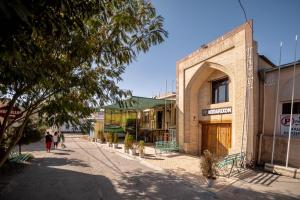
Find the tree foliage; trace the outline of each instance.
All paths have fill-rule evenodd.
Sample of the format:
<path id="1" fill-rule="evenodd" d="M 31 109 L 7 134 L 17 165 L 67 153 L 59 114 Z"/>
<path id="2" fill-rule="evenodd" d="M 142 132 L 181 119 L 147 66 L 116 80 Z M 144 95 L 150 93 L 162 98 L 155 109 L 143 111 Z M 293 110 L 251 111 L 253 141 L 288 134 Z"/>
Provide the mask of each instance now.
<path id="1" fill-rule="evenodd" d="M 150 1 L 138 0 L 55 0 L 9 0 L 0 2 L 0 25 L 5 28 L 0 33 L 0 97 L 8 106 L 8 111 L 0 125 L 0 145 L 5 135 L 10 126 L 18 126 L 15 134 L 17 139 L 8 147 L 7 151 L 21 138 L 25 125 L 32 115 L 38 115 L 41 120 L 50 120 L 52 116 L 56 116 L 56 123 L 68 122 L 73 123 L 80 123 L 79 119 L 90 115 L 94 107 L 101 105 L 109 101 L 120 99 L 125 96 L 130 95 L 129 91 L 120 89 L 117 84 L 121 79 L 121 75 L 125 69 L 136 57 L 141 52 L 147 52 L 151 46 L 161 43 L 168 34 L 163 28 L 163 18 L 157 14 Z M 23 113 L 22 117 L 11 120 L 9 114 L 15 104 L 23 108 Z M 0 157 L 0 167 L 2 161 Z"/>

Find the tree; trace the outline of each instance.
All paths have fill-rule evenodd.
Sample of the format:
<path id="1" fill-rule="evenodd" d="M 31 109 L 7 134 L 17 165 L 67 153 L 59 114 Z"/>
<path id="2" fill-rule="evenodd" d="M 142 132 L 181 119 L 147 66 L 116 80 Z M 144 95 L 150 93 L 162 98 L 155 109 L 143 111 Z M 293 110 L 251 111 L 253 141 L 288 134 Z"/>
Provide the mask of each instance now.
<path id="1" fill-rule="evenodd" d="M 1 98 L 8 107 L 7 111 L 0 125 L 0 146 L 3 145 L 3 139 L 5 135 L 12 126 L 16 126 L 14 133 L 15 138 L 10 144 L 5 146 L 5 151 L 0 154 L 0 167 L 6 159 L 10 150 L 15 146 L 21 137 L 26 124 L 31 117 L 38 115 L 40 119 L 50 122 L 52 116 L 56 116 L 56 123 L 80 123 L 79 119 L 89 116 L 95 106 L 102 105 L 109 101 L 118 100 L 125 96 L 130 95 L 130 91 L 122 90 L 117 86 L 117 82 L 122 80 L 120 76 L 124 71 L 127 65 L 131 63 L 140 52 L 147 52 L 151 46 L 163 42 L 168 33 L 163 28 L 163 18 L 157 15 L 154 8 L 149 1 L 139 0 L 54 0 L 50 1 L 44 0 L 13 0 L 0 2 L 0 27 L 7 27 L 0 34 L 0 90 Z M 16 105 L 22 108 L 22 115 L 12 120 L 9 116 L 11 111 Z"/>

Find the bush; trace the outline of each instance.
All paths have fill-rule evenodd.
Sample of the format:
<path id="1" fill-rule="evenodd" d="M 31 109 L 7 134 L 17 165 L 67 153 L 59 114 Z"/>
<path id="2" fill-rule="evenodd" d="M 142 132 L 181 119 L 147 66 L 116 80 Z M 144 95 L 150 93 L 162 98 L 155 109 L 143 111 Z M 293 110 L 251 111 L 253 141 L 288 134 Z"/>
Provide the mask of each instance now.
<path id="1" fill-rule="evenodd" d="M 134 139 L 133 135 L 129 135 L 128 138 L 128 145 L 129 149 L 132 149 L 133 147 L 133 143 Z"/>
<path id="2" fill-rule="evenodd" d="M 132 149 L 133 147 L 133 145 L 134 137 L 127 132 L 125 136 L 124 145 L 126 150 L 127 149 L 128 151 L 128 149 Z"/>
<path id="3" fill-rule="evenodd" d="M 140 139 L 138 147 L 139 151 L 139 153 L 143 154 L 144 152 L 145 147 L 145 143 L 142 139 L 141 141 Z"/>
<path id="4" fill-rule="evenodd" d="M 44 133 L 39 131 L 38 129 L 26 129 L 28 130 L 24 131 L 22 138 L 19 140 L 19 144 L 22 145 L 24 144 L 28 144 L 39 141 L 43 138 Z"/>
<path id="5" fill-rule="evenodd" d="M 118 134 L 116 133 L 114 133 L 113 138 L 113 143 L 116 144 L 118 143 Z"/>
<path id="6" fill-rule="evenodd" d="M 105 138 L 102 130 L 99 130 L 98 133 L 98 137 L 103 144 L 105 142 Z"/>
<path id="7" fill-rule="evenodd" d="M 124 143 L 125 150 L 128 150 L 129 148 L 128 141 L 129 133 L 127 132 L 125 136 Z"/>
<path id="8" fill-rule="evenodd" d="M 109 144 L 112 144 L 113 142 L 114 137 L 113 139 L 114 136 L 113 133 L 109 133 L 108 136 L 108 140 Z"/>
<path id="9" fill-rule="evenodd" d="M 209 151 L 210 150 L 204 150 L 203 154 L 204 154 L 201 158 L 201 169 L 203 176 L 207 177 L 208 178 L 216 178 L 216 160 L 213 156 Z"/>
<path id="10" fill-rule="evenodd" d="M 35 124 L 31 121 L 30 120 L 26 126 L 25 126 L 22 137 L 21 138 L 18 143 L 19 149 L 19 153 L 21 153 L 21 145 L 28 145 L 28 144 L 40 141 L 44 136 L 45 130 L 46 132 L 46 127 L 42 126 L 37 126 L 39 125 Z"/>

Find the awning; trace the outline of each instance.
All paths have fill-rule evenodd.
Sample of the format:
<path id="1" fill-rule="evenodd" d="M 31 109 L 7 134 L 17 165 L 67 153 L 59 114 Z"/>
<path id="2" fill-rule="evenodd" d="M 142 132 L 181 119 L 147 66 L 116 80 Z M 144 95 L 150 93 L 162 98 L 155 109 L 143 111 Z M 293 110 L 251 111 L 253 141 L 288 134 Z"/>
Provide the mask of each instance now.
<path id="1" fill-rule="evenodd" d="M 113 125 L 105 125 L 104 128 L 104 132 L 120 133 L 124 133 L 125 132 L 123 128 L 121 126 Z"/>
<path id="2" fill-rule="evenodd" d="M 142 97 L 132 96 L 130 99 L 124 100 L 114 104 L 103 107 L 108 110 L 120 110 L 135 111 L 139 111 L 151 108 L 161 107 L 165 105 L 170 105 L 176 102 L 174 101 L 176 100 L 171 100 L 157 99 Z"/>

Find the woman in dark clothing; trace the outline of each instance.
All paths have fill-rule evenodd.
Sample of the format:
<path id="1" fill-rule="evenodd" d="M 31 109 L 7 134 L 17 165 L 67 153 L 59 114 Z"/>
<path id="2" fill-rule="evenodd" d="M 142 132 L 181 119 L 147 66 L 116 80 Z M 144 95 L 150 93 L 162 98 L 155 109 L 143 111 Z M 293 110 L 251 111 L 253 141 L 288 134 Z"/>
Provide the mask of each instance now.
<path id="1" fill-rule="evenodd" d="M 47 131 L 45 138 L 46 148 L 47 152 L 51 153 L 50 152 L 52 141 L 52 135 L 48 132 Z"/>

